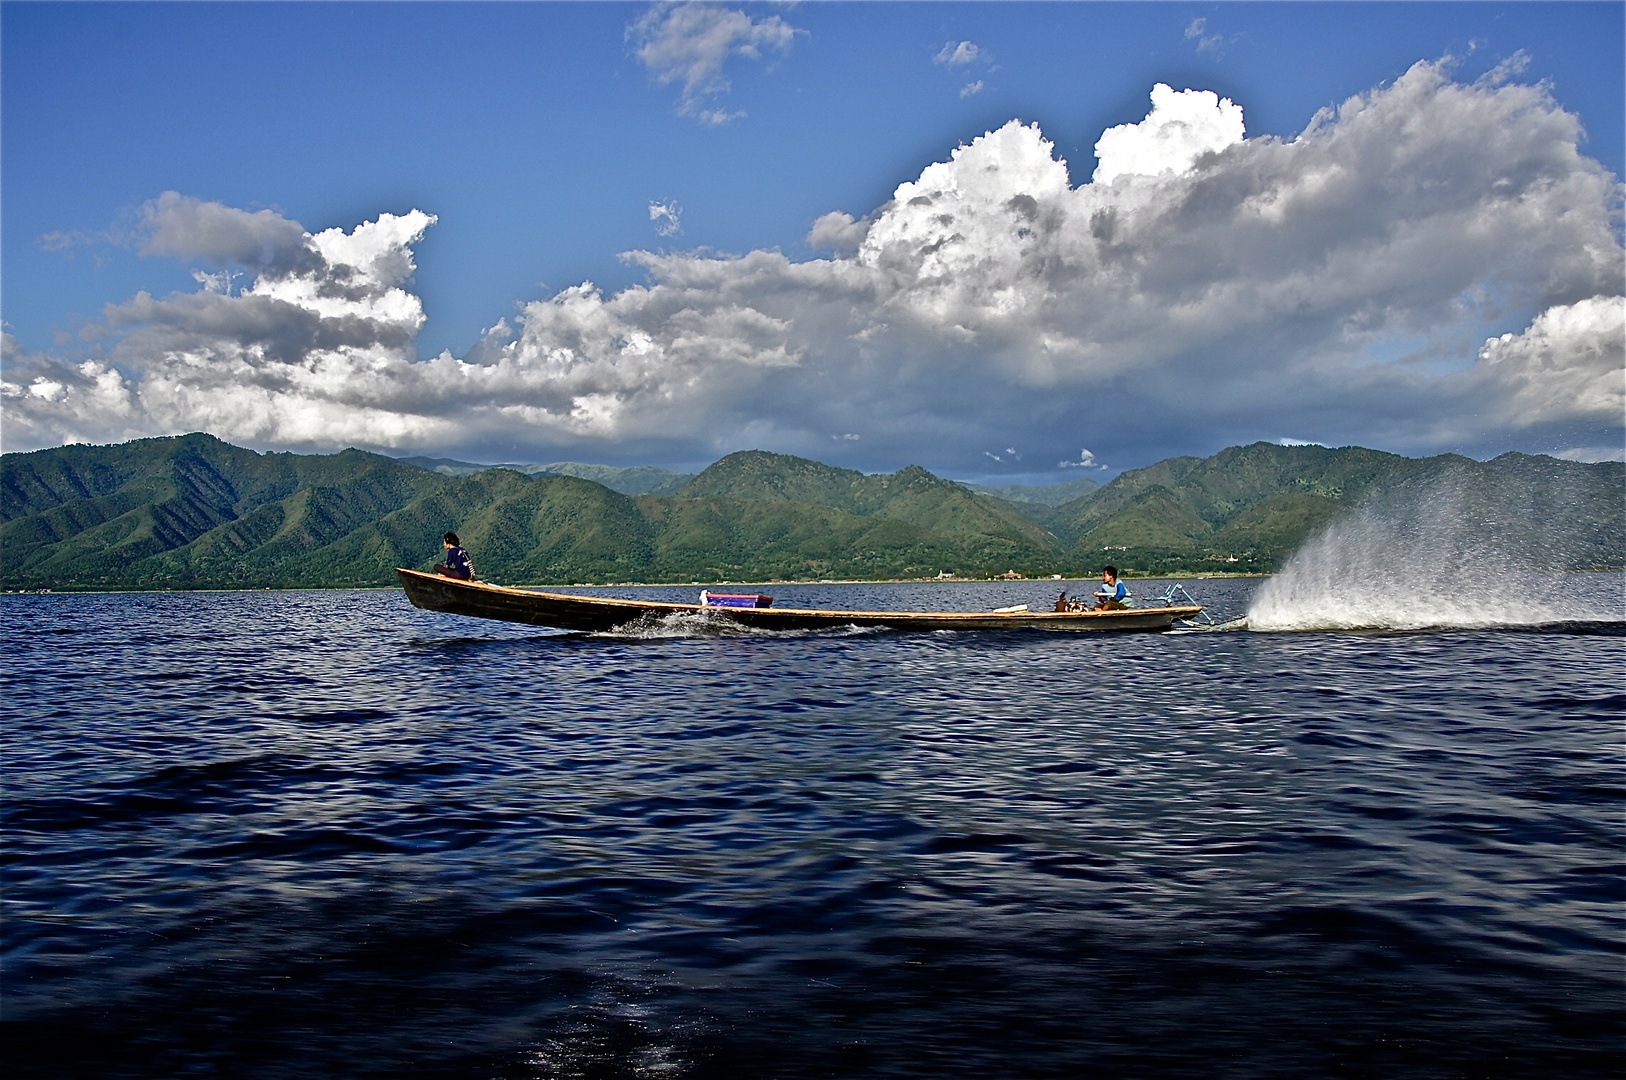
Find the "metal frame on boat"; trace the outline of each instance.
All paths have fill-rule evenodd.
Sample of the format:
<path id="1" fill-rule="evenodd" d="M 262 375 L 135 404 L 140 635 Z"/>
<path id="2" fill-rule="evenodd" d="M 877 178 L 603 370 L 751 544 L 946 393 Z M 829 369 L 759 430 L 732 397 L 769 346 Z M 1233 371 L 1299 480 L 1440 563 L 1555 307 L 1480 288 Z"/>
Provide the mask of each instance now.
<path id="1" fill-rule="evenodd" d="M 970 612 L 901 612 L 735 607 L 620 599 L 514 588 L 462 580 L 400 568 L 396 571 L 410 601 L 420 609 L 570 630 L 591 631 L 611 630 L 649 616 L 700 614 L 755 628 L 789 630 L 866 626 L 905 630 L 1042 628 L 1105 631 L 1164 631 L 1203 612 L 1197 604 L 1088 612 L 1011 610 Z"/>

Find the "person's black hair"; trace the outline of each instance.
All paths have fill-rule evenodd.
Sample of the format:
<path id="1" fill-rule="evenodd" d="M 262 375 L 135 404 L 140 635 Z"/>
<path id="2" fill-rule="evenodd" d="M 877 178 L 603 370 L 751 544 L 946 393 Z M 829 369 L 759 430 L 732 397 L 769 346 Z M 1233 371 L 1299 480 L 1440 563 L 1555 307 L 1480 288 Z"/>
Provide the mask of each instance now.
<path id="1" fill-rule="evenodd" d="M 1118 575 L 1118 570 L 1113 566 L 1108 565 L 1103 568 L 1103 573 L 1111 574 L 1115 579 Z"/>
<path id="2" fill-rule="evenodd" d="M 447 532 L 444 536 L 444 542 L 448 543 L 455 547 L 461 546 L 459 538 L 455 532 Z"/>

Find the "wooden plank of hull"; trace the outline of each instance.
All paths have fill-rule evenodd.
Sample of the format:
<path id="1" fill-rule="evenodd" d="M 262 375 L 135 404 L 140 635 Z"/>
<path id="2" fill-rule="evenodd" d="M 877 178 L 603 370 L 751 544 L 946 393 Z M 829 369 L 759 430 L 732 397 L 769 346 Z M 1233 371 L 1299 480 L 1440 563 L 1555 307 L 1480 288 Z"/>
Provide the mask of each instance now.
<path id="1" fill-rule="evenodd" d="M 770 608 L 763 609 L 708 607 L 692 604 L 629 600 L 553 593 L 470 582 L 398 568 L 397 573 L 411 603 L 422 609 L 569 630 L 602 631 L 625 625 L 643 616 L 701 612 L 747 626 L 768 629 L 814 629 L 856 625 L 916 630 L 1042 627 L 1077 630 L 1154 631 L 1171 629 L 1175 621 L 1192 618 L 1203 610 L 1199 605 L 1094 612 L 879 612 Z"/>

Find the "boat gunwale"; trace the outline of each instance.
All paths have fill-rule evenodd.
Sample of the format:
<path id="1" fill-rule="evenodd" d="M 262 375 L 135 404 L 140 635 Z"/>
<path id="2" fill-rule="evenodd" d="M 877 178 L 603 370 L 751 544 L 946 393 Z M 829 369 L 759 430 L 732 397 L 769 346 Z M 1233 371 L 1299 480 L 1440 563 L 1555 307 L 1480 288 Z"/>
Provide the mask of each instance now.
<path id="1" fill-rule="evenodd" d="M 397 567 L 397 572 L 434 583 L 465 588 L 476 594 L 499 594 L 529 599 L 540 598 L 596 607 L 624 607 L 638 610 L 698 613 L 720 613 L 731 618 L 746 611 L 755 616 L 774 615 L 821 618 L 836 621 L 846 617 L 870 620 L 889 619 L 917 619 L 953 622 L 974 619 L 1018 622 L 1045 621 L 1076 621 L 1082 619 L 1102 619 L 1108 621 L 1134 615 L 1171 614 L 1174 619 L 1183 620 L 1202 612 L 1201 605 L 1128 608 L 1098 611 L 1023 611 L 1019 612 L 983 611 L 940 612 L 878 611 L 773 607 L 748 609 L 667 601 L 649 601 L 556 592 L 464 580 Z"/>

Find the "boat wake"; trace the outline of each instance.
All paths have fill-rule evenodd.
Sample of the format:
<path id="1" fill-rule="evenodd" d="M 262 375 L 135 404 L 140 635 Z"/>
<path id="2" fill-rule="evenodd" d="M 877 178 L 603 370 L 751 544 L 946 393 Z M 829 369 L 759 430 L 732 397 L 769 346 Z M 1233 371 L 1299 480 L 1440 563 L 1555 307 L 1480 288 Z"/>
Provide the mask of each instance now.
<path id="1" fill-rule="evenodd" d="M 1370 500 L 1305 544 L 1280 574 L 1261 585 L 1246 615 L 1247 628 L 1258 631 L 1346 630 L 1398 630 L 1537 627 L 1559 624 L 1619 623 L 1626 615 L 1626 579 L 1619 573 L 1563 573 L 1565 537 L 1504 505 L 1496 505 L 1444 478 L 1418 487 L 1391 491 Z"/>
<path id="2" fill-rule="evenodd" d="M 750 638 L 776 639 L 781 638 L 849 636 L 877 633 L 880 629 L 851 626 L 813 630 L 798 629 L 790 630 L 769 629 L 742 625 L 722 613 L 684 611 L 657 614 L 651 613 L 613 629 L 593 632 L 588 636 L 626 640 Z"/>

